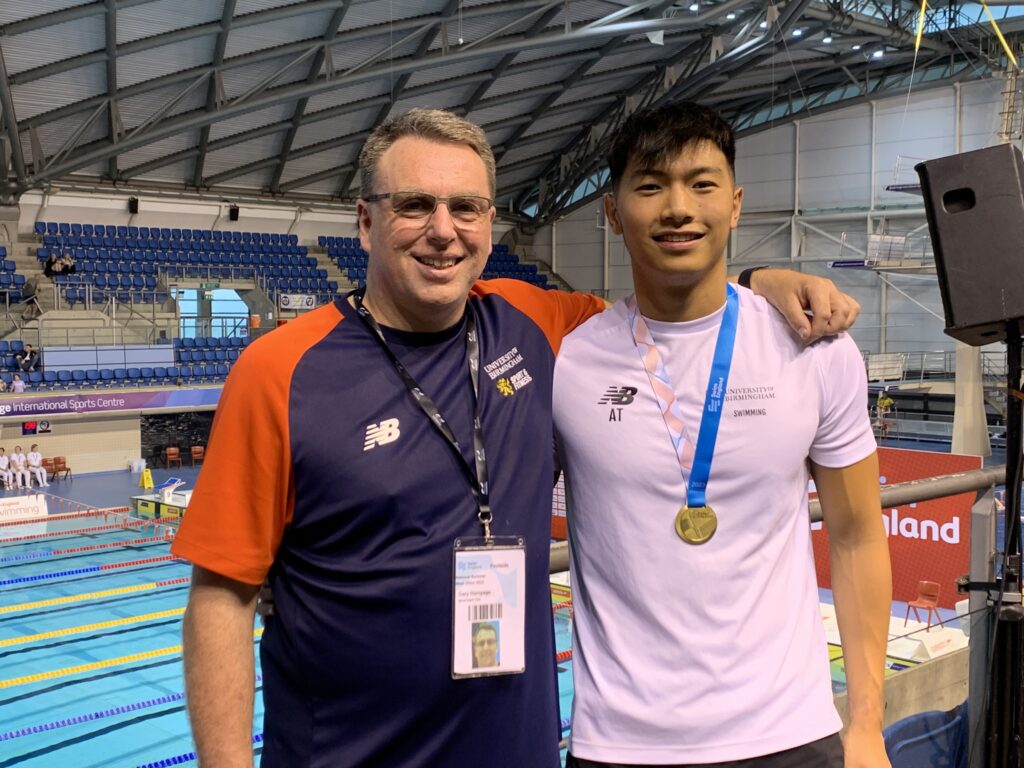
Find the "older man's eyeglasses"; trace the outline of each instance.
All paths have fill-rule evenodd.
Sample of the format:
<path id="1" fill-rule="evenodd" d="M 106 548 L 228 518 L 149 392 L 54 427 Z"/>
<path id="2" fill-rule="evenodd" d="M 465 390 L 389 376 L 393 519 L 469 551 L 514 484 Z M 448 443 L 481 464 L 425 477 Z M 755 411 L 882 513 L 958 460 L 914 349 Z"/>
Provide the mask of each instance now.
<path id="1" fill-rule="evenodd" d="M 425 220 L 435 212 L 438 203 L 445 203 L 453 220 L 460 223 L 475 224 L 484 218 L 493 205 L 493 201 L 487 197 L 472 195 L 458 195 L 443 197 L 419 191 L 404 191 L 400 192 L 389 192 L 370 195 L 363 199 L 367 202 L 378 202 L 389 198 L 393 210 L 399 216 L 406 219 L 417 221 Z"/>

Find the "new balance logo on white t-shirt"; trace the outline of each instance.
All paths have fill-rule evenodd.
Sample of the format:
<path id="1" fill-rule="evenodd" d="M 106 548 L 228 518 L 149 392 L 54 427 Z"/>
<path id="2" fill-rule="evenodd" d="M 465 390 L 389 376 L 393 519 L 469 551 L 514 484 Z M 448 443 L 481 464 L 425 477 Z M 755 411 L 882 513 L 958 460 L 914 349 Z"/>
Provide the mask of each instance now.
<path id="1" fill-rule="evenodd" d="M 631 404 L 638 391 L 636 387 L 622 386 L 611 386 L 597 403 L 603 405 L 607 404 L 619 406 L 623 406 Z"/>
<path id="2" fill-rule="evenodd" d="M 397 418 L 383 420 L 378 424 L 371 424 L 367 426 L 365 435 L 364 446 L 364 452 L 372 449 L 378 446 L 382 446 L 396 441 L 400 435 L 399 422 Z"/>

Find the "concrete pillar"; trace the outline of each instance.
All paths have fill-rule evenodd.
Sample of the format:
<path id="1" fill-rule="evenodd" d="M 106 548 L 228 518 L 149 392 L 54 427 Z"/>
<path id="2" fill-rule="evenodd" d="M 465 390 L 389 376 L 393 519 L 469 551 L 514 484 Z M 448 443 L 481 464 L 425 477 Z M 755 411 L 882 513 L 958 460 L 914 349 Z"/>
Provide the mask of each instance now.
<path id="1" fill-rule="evenodd" d="M 951 449 L 952 453 L 982 456 L 990 456 L 991 452 L 985 409 L 981 351 L 979 347 L 972 347 L 958 341 L 956 345 L 954 422 Z"/>

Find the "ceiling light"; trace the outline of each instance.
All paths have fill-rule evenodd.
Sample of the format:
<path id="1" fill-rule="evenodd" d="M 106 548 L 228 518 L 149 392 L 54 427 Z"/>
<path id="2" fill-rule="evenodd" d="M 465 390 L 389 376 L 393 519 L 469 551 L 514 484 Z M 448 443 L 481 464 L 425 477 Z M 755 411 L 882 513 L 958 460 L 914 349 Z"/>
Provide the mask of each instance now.
<path id="1" fill-rule="evenodd" d="M 803 33 L 803 29 L 794 29 L 792 32 L 792 36 L 796 37 L 800 37 Z"/>
<path id="2" fill-rule="evenodd" d="M 697 3 L 693 3 L 689 6 L 689 10 L 692 12 L 697 12 L 699 9 L 699 4 Z"/>
<path id="3" fill-rule="evenodd" d="M 830 36 L 825 36 L 821 41 L 825 44 L 829 44 L 832 42 L 833 38 Z"/>
<path id="4" fill-rule="evenodd" d="M 884 54 L 884 50 L 878 49 L 880 50 L 877 50 L 872 53 L 872 57 L 878 59 L 878 58 L 882 58 Z"/>
<path id="5" fill-rule="evenodd" d="M 759 25 L 760 28 L 763 29 L 767 28 L 769 22 L 765 21 L 761 21 Z"/>
<path id="6" fill-rule="evenodd" d="M 729 13 L 725 16 L 727 20 L 733 20 L 737 17 L 735 13 Z"/>
<path id="7" fill-rule="evenodd" d="M 852 46 L 852 50 L 857 51 L 861 49 L 861 45 L 857 44 L 856 44 Z"/>

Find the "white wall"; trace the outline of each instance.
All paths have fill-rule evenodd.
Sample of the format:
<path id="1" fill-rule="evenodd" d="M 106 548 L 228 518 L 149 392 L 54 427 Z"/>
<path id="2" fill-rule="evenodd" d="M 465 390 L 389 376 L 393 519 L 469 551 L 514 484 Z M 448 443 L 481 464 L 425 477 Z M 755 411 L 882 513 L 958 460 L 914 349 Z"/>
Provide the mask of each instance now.
<path id="1" fill-rule="evenodd" d="M 859 105 L 816 116 L 741 139 L 737 148 L 737 181 L 745 188 L 744 215 L 730 245 L 731 273 L 753 264 L 778 264 L 829 277 L 861 303 L 863 312 L 852 334 L 863 351 L 913 351 L 954 349 L 954 342 L 944 334 L 941 301 L 935 276 L 828 267 L 830 261 L 864 258 L 870 232 L 908 236 L 909 252 L 930 257 L 930 248 L 922 200 L 919 196 L 885 190 L 886 185 L 916 183 L 915 162 L 997 144 L 1005 80 L 991 79 L 917 93 Z M 614 300 L 632 291 L 631 276 L 619 237 L 610 236 L 608 285 L 603 283 L 603 235 L 597 202 L 557 222 L 556 271 L 577 290 L 605 293 Z M 539 230 L 534 244 L 538 258 L 550 262 L 552 227 Z"/>

